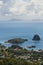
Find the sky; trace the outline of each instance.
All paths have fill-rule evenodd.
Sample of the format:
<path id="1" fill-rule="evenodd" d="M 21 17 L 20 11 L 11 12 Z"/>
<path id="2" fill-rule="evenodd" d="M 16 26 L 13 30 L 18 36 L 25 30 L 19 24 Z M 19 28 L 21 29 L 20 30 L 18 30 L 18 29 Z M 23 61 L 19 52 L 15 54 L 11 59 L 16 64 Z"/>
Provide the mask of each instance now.
<path id="1" fill-rule="evenodd" d="M 40 20 L 38 19 L 43 20 L 43 0 L 0 0 L 0 20 L 4 20 L 17 19 L 26 20 L 30 20 L 35 19 L 36 21 L 36 19 Z"/>

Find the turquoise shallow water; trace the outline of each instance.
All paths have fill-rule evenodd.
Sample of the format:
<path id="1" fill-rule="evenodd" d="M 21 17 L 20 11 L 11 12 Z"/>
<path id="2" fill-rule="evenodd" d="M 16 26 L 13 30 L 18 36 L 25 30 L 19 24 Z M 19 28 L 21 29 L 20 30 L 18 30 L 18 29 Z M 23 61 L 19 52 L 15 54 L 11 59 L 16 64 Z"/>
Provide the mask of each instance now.
<path id="1" fill-rule="evenodd" d="M 4 42 L 7 40 L 14 38 L 24 38 L 28 39 L 28 42 L 27 42 L 20 44 L 19 45 L 24 48 L 27 48 L 27 46 L 35 45 L 36 46 L 35 50 L 43 49 L 43 23 L 17 23 L 11 22 L 13 23 L 9 22 L 11 23 L 6 23 L 2 22 L 4 23 L 0 23 L 0 43 L 4 44 L 6 46 L 10 46 L 12 44 L 5 44 Z M 32 41 L 32 39 L 34 35 L 34 34 L 38 34 L 40 36 L 41 40 L 38 42 Z"/>

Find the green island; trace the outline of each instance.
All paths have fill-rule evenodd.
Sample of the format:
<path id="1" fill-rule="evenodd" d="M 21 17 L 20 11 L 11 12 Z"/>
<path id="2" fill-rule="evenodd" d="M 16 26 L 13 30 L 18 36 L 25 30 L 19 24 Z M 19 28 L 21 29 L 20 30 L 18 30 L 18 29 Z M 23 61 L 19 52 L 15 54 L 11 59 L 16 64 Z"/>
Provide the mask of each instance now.
<path id="1" fill-rule="evenodd" d="M 17 45 L 13 45 L 10 47 L 8 47 L 8 48 L 1 44 L 0 45 L 0 65 L 43 65 L 43 50 L 40 50 L 36 51 L 32 49 L 33 50 L 28 50 Z"/>
<path id="2" fill-rule="evenodd" d="M 24 43 L 25 41 L 29 41 L 27 39 L 19 38 L 13 38 L 15 39 L 11 39 L 7 41 L 4 42 L 7 43 L 14 43 L 12 44 L 17 43 Z"/>

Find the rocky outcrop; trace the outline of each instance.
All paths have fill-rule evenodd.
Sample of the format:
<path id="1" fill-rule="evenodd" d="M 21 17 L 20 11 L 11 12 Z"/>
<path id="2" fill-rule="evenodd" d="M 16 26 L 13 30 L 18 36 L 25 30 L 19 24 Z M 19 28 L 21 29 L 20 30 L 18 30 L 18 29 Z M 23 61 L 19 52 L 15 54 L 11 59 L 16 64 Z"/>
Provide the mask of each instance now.
<path id="1" fill-rule="evenodd" d="M 36 46 L 29 46 L 26 48 L 36 48 Z"/>
<path id="2" fill-rule="evenodd" d="M 40 36 L 36 34 L 36 36 L 35 34 L 32 40 L 36 41 L 40 41 Z"/>
<path id="3" fill-rule="evenodd" d="M 6 43 L 24 43 L 25 41 L 29 41 L 27 39 L 17 38 L 13 38 L 15 39 L 11 39 L 5 42 Z"/>
<path id="4" fill-rule="evenodd" d="M 21 49 L 23 48 L 17 45 L 11 45 L 13 46 L 9 47 L 9 49 Z"/>

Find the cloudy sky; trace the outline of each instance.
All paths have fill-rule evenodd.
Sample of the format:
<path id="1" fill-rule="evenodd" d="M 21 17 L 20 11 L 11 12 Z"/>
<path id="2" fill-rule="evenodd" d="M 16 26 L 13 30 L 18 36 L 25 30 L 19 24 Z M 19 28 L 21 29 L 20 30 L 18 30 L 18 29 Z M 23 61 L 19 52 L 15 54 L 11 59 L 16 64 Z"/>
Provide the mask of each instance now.
<path id="1" fill-rule="evenodd" d="M 23 20 L 27 19 L 26 20 L 39 19 L 43 19 L 43 0 L 0 0 L 0 20 L 4 20 L 15 19 L 25 19 Z"/>

